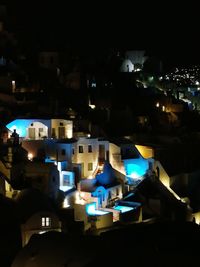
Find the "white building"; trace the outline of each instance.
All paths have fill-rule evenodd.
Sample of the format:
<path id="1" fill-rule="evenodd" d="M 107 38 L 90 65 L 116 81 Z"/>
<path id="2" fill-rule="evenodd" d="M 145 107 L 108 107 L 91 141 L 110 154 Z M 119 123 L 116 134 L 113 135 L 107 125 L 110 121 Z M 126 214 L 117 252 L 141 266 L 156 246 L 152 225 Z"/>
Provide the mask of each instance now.
<path id="1" fill-rule="evenodd" d="M 15 128 L 17 134 L 18 132 L 20 138 L 31 140 L 40 140 L 46 138 L 54 138 L 59 139 L 72 138 L 73 134 L 73 125 L 72 121 L 60 119 L 52 119 L 48 120 L 40 119 L 17 119 L 7 124 L 7 128 L 11 131 L 13 132 Z"/>
<path id="2" fill-rule="evenodd" d="M 95 177 L 97 172 L 103 168 L 103 164 L 108 157 L 109 146 L 109 142 L 107 141 L 101 140 L 97 138 L 79 138 L 77 142 L 73 144 L 73 151 L 72 162 L 74 163 L 81 164 L 81 171 L 82 169 L 81 177 L 84 178 L 91 178 Z"/>

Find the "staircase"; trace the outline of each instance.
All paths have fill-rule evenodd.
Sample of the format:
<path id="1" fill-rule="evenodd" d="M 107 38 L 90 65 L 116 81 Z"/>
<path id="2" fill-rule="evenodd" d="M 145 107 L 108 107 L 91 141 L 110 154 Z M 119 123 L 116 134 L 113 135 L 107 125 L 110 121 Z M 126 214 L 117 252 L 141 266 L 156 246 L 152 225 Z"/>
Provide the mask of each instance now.
<path id="1" fill-rule="evenodd" d="M 97 167 L 93 173 L 93 175 L 91 176 L 96 177 L 96 175 L 101 174 L 103 171 L 104 167 L 104 163 L 98 163 Z"/>

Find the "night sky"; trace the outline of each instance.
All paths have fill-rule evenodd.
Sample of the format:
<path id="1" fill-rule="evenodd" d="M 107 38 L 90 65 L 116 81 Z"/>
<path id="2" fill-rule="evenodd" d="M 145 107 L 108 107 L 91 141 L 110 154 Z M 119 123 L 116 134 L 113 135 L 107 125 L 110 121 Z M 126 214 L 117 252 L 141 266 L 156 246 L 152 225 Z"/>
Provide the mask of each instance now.
<path id="1" fill-rule="evenodd" d="M 28 44 L 28 42 L 42 48 L 48 46 L 50 49 L 57 46 L 65 47 L 76 47 L 83 50 L 94 50 L 100 53 L 106 48 L 141 49 L 145 49 L 148 54 L 156 56 L 161 59 L 166 67 L 183 64 L 197 64 L 200 60 L 200 42 L 198 24 L 198 8 L 191 4 L 184 5 L 184 2 L 175 7 L 174 3 L 167 2 L 163 2 L 159 4 L 148 3 L 142 2 L 138 4 L 130 1 L 126 3 L 114 3 L 112 4 L 95 2 L 71 1 L 39 1 L 24 1 L 26 0 L 15 1 L 7 0 L 9 7 L 8 12 L 13 21 L 12 25 Z"/>

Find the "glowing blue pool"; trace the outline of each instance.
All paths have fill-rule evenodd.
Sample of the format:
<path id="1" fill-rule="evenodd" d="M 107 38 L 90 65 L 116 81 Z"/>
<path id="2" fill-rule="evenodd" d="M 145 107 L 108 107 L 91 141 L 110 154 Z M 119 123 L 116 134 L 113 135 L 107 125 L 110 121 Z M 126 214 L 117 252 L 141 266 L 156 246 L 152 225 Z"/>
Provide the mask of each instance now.
<path id="1" fill-rule="evenodd" d="M 133 207 L 123 206 L 117 205 L 119 206 L 115 206 L 114 209 L 117 210 L 121 211 L 121 213 L 124 213 L 130 211 L 134 209 Z"/>
<path id="2" fill-rule="evenodd" d="M 92 216 L 99 215 L 104 215 L 110 213 L 105 211 L 100 210 L 96 210 L 96 204 L 97 203 L 93 202 L 86 205 L 86 212 L 87 214 Z"/>

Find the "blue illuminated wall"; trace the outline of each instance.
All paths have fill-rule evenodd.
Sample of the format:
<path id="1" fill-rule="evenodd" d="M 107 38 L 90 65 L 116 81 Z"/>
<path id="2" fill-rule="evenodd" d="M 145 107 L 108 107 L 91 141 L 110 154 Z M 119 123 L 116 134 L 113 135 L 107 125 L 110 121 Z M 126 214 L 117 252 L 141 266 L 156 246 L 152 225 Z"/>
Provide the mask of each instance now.
<path id="1" fill-rule="evenodd" d="M 13 132 L 15 128 L 16 130 L 16 131 L 19 135 L 19 137 L 26 137 L 27 135 L 27 129 L 30 125 L 31 123 L 36 122 L 40 122 L 47 126 L 48 127 L 50 127 L 50 120 L 46 120 L 32 119 L 17 119 L 7 124 L 6 126 L 9 130 Z"/>
<path id="2" fill-rule="evenodd" d="M 111 164 L 106 161 L 104 164 L 103 172 L 102 173 L 97 175 L 96 178 L 99 184 L 103 185 L 107 185 L 111 184 L 115 181 L 115 177 L 113 169 L 111 165 Z"/>
<path id="3" fill-rule="evenodd" d="M 124 160 L 124 165 L 126 173 L 126 177 L 127 176 L 131 178 L 136 179 L 146 174 L 147 170 L 148 170 L 149 166 L 148 160 L 145 159 L 141 157 L 142 158 L 132 159 L 128 159 Z"/>

